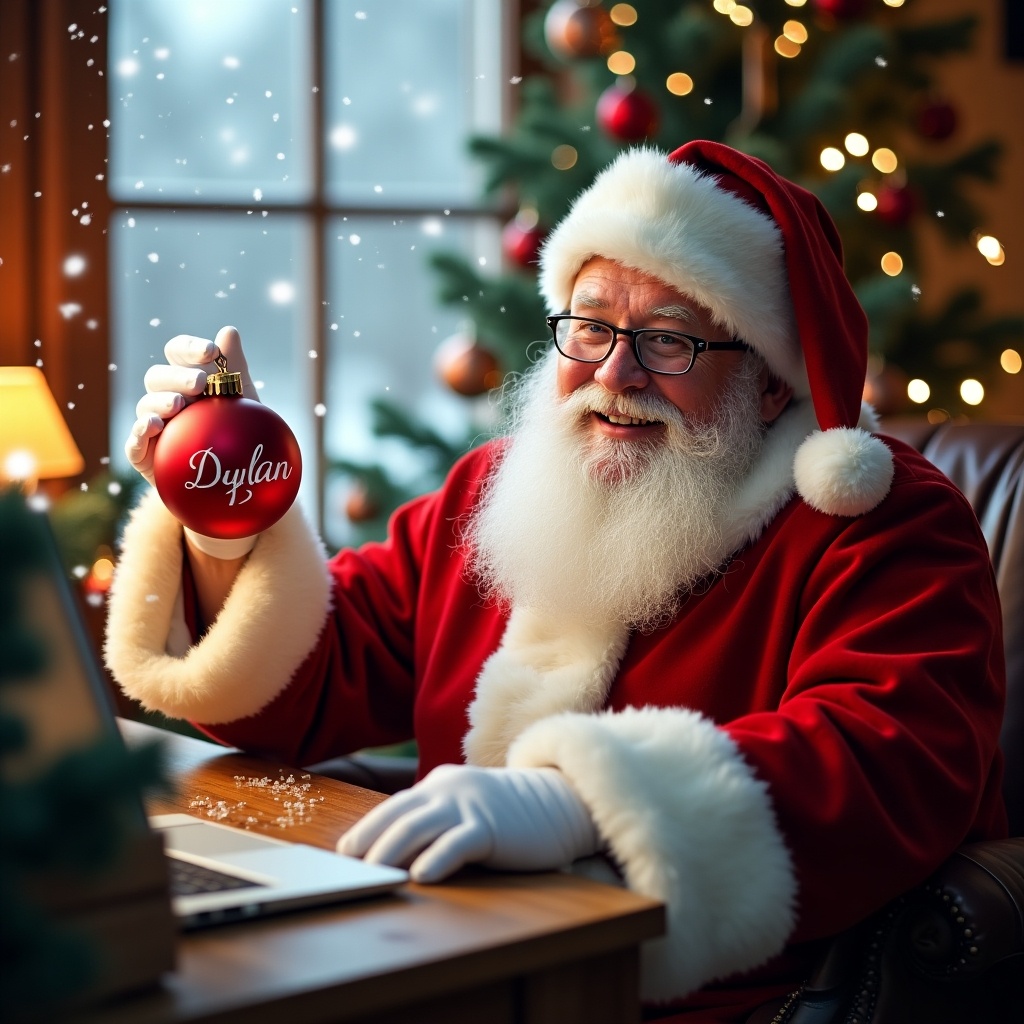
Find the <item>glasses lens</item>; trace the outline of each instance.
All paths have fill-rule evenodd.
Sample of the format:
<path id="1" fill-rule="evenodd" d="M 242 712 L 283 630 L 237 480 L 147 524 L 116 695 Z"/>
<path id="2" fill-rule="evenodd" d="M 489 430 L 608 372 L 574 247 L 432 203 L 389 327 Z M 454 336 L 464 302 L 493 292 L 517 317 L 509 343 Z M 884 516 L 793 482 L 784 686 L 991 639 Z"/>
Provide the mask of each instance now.
<path id="1" fill-rule="evenodd" d="M 571 358 L 586 361 L 599 361 L 605 357 L 615 340 L 614 331 L 602 323 L 584 318 L 564 317 L 555 321 L 554 332 L 557 346 L 562 353 Z"/>
<path id="2" fill-rule="evenodd" d="M 669 331 L 649 330 L 637 331 L 637 346 L 642 364 L 650 370 L 667 373 L 682 373 L 687 371 L 693 363 L 695 350 L 694 342 L 685 335 Z"/>

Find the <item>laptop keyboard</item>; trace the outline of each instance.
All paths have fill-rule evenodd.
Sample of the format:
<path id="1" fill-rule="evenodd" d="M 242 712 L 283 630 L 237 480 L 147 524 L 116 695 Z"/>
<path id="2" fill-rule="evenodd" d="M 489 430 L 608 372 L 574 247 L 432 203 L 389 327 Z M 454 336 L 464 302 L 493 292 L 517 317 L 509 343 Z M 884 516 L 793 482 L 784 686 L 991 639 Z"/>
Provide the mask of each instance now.
<path id="1" fill-rule="evenodd" d="M 172 856 L 169 860 L 170 876 L 170 887 L 172 895 L 180 896 L 247 888 L 260 888 L 260 883 L 245 879 L 176 858 Z"/>

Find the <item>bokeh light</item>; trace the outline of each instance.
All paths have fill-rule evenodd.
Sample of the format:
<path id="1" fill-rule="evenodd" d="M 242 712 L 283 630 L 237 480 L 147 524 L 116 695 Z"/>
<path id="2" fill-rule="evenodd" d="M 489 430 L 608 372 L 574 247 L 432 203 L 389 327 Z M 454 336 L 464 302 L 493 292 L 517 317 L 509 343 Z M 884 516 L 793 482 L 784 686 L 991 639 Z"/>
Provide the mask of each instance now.
<path id="1" fill-rule="evenodd" d="M 841 169 L 845 164 L 845 156 L 840 150 L 834 147 L 827 147 L 821 151 L 819 158 L 822 167 L 829 171 L 835 172 Z"/>
<path id="2" fill-rule="evenodd" d="M 974 406 L 978 405 L 983 401 L 985 392 L 981 383 L 974 378 L 968 378 L 961 382 L 959 391 L 962 399 L 965 403 Z"/>
<path id="3" fill-rule="evenodd" d="M 910 400 L 917 404 L 922 404 L 928 401 L 931 393 L 930 387 L 924 379 L 916 378 L 909 381 L 907 388 L 907 393 Z"/>
<path id="4" fill-rule="evenodd" d="M 884 254 L 880 262 L 881 269 L 889 276 L 897 276 L 903 271 L 903 261 L 901 256 L 893 250 Z"/>
<path id="5" fill-rule="evenodd" d="M 883 173 L 891 173 L 896 170 L 898 163 L 897 157 L 891 149 L 885 148 L 878 148 L 872 155 L 871 161 L 873 166 L 879 171 Z"/>
<path id="6" fill-rule="evenodd" d="M 666 87 L 669 92 L 675 95 L 680 96 L 688 95 L 693 90 L 694 86 L 693 80 L 688 74 L 681 72 L 676 72 L 669 75 L 666 81 Z"/>

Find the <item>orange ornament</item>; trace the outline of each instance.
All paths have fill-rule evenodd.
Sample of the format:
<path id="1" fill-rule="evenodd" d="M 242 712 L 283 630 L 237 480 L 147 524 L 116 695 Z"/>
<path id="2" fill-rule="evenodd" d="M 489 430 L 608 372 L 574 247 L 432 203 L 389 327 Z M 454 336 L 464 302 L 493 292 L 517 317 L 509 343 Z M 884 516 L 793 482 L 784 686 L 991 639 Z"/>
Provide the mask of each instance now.
<path id="1" fill-rule="evenodd" d="M 380 514 L 379 503 L 375 501 L 363 483 L 357 483 L 351 490 L 346 500 L 344 508 L 346 516 L 352 523 L 360 523 L 372 520 Z"/>
<path id="2" fill-rule="evenodd" d="M 557 0 L 548 11 L 544 23 L 545 39 L 552 52 L 557 55 L 569 58 L 585 58 L 608 52 L 613 48 L 616 40 L 616 31 L 610 15 L 599 3 L 589 3 L 584 0 Z"/>
<path id="3" fill-rule="evenodd" d="M 456 334 L 443 341 L 435 355 L 435 367 L 439 377 L 456 393 L 469 397 L 478 396 L 501 384 L 502 374 L 500 364 L 492 352 L 477 343 L 474 337 L 464 334 Z"/>

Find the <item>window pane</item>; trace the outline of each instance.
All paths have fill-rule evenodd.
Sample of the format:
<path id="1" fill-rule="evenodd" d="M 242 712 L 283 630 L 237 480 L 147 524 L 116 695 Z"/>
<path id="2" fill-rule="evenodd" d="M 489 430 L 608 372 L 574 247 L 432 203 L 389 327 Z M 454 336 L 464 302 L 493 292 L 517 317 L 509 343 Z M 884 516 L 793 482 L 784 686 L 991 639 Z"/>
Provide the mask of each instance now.
<path id="1" fill-rule="evenodd" d="M 308 198 L 311 187 L 312 92 L 312 0 L 112 0 L 110 14 L 110 188 L 113 196 L 131 202 L 134 197 L 167 201 L 189 199 L 208 202 L 293 201 Z"/>
<path id="2" fill-rule="evenodd" d="M 482 182 L 479 166 L 467 156 L 466 139 L 473 132 L 499 132 L 503 78 L 499 0 L 334 0 L 325 6 L 325 119 L 326 181 L 330 201 L 346 205 L 408 206 L 467 205 L 479 203 Z"/>
<path id="3" fill-rule="evenodd" d="M 472 400 L 459 396 L 438 379 L 433 364 L 436 348 L 448 337 L 467 326 L 457 308 L 439 306 L 436 295 L 439 281 L 426 260 L 431 250 L 459 251 L 480 265 L 494 265 L 499 258 L 498 230 L 489 222 L 437 217 L 415 217 L 398 221 L 390 217 L 349 217 L 332 219 L 328 237 L 328 304 L 326 328 L 329 351 L 324 445 L 327 457 L 380 466 L 406 485 L 418 479 L 425 470 L 421 454 L 396 439 L 383 439 L 373 434 L 371 402 L 382 398 L 455 443 L 491 426 L 495 408 L 486 397 Z M 328 542 L 338 547 L 357 539 L 343 510 L 348 482 L 337 474 L 326 481 L 324 529 Z"/>
<path id="4" fill-rule="evenodd" d="M 316 457 L 313 377 L 316 371 L 308 314 L 312 243 L 308 220 L 286 214 L 265 218 L 235 214 L 128 212 L 114 218 L 111 225 L 111 274 L 115 293 L 112 384 L 111 457 L 116 468 L 129 471 L 122 447 L 134 420 L 135 404 L 144 392 L 143 377 L 150 364 L 164 362 L 163 345 L 175 334 L 191 334 L 212 339 L 221 326 L 232 324 L 241 332 L 246 357 L 263 401 L 286 420 L 301 446 L 304 466 L 300 501 L 316 521 Z"/>

